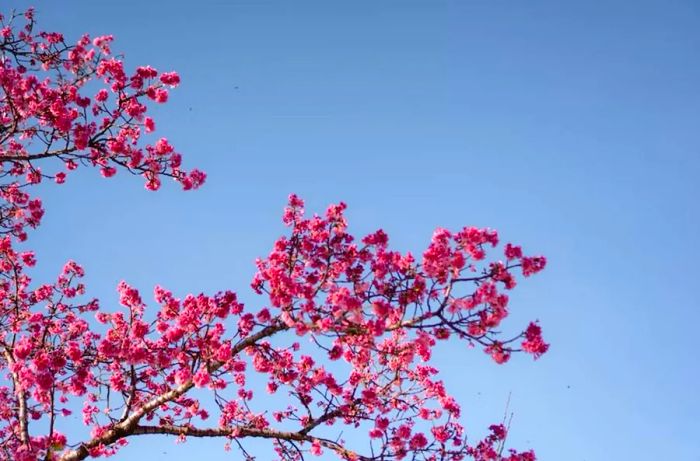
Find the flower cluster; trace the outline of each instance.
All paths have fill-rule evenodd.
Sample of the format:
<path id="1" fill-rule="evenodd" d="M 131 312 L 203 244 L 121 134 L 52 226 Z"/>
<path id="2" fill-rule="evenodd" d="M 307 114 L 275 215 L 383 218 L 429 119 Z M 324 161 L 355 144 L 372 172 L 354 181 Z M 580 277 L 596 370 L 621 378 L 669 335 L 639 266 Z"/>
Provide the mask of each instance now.
<path id="1" fill-rule="evenodd" d="M 132 75 L 127 73 L 121 60 L 111 54 L 112 36 L 102 36 L 91 39 L 87 34 L 74 44 L 68 44 L 60 33 L 35 32 L 34 16 L 31 9 L 22 15 L 0 16 L 0 159 L 2 166 L 0 176 L 5 180 L 0 186 L 0 196 L 4 202 L 0 207 L 0 232 L 27 238 L 23 226 L 36 226 L 41 216 L 41 204 L 21 191 L 23 187 L 51 179 L 60 184 L 64 183 L 70 173 L 81 165 L 96 166 L 104 177 L 112 177 L 121 169 L 144 176 L 147 189 L 155 190 L 160 187 L 162 177 L 173 177 L 185 190 L 199 187 L 205 180 L 205 174 L 197 170 L 187 172 L 182 169 L 181 156 L 164 137 L 151 144 L 142 144 L 143 134 L 155 131 L 155 122 L 147 114 L 149 102 L 166 103 L 170 89 L 178 85 L 181 78 L 174 72 L 161 73 L 148 66 L 138 67 Z M 38 161 L 50 158 L 58 161 L 51 170 L 39 166 Z"/>

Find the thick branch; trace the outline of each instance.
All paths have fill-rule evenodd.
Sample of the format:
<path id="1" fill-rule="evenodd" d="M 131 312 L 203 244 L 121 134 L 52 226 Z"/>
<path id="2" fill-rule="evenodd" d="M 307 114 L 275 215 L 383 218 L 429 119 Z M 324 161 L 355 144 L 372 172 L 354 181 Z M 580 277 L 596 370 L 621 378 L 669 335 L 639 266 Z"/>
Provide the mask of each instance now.
<path id="1" fill-rule="evenodd" d="M 131 435 L 160 434 L 193 437 L 229 437 L 238 439 L 247 437 L 273 439 L 281 441 L 300 442 L 306 442 L 310 443 L 317 442 L 322 446 L 332 450 L 339 454 L 346 459 L 351 459 L 364 461 L 368 461 L 372 459 L 358 454 L 333 441 L 309 435 L 302 430 L 298 432 L 281 431 L 270 429 L 240 428 L 198 428 L 190 426 L 162 425 L 157 426 L 136 426 L 133 430 Z"/>
<path id="2" fill-rule="evenodd" d="M 147 402 L 122 421 L 116 424 L 100 436 L 92 439 L 82 444 L 77 449 L 66 452 L 59 461 L 79 461 L 88 457 L 91 449 L 104 445 L 108 446 L 120 439 L 134 434 L 135 429 L 142 418 L 162 405 L 178 398 L 194 387 L 194 382 L 190 380 L 177 387 Z M 289 328 L 280 322 L 266 327 L 254 334 L 245 338 L 232 347 L 231 355 L 236 355 L 262 339 Z M 212 371 L 219 369 L 225 363 L 217 363 L 212 367 Z"/>
<path id="3" fill-rule="evenodd" d="M 17 416 L 20 429 L 19 437 L 23 445 L 29 445 L 30 441 L 28 425 L 27 398 L 19 379 L 18 374 L 12 371 L 11 376 L 18 401 L 18 414 Z M 4 355 L 11 369 L 14 364 L 14 359 L 11 352 L 6 346 L 4 349 Z"/>

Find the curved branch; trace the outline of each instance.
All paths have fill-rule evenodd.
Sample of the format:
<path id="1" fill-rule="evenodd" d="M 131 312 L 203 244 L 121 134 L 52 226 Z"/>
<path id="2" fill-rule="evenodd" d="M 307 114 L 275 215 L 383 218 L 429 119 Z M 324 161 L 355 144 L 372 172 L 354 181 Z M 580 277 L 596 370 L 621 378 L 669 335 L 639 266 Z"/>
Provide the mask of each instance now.
<path id="1" fill-rule="evenodd" d="M 152 399 L 122 421 L 116 424 L 102 434 L 82 444 L 74 450 L 69 451 L 61 456 L 60 461 L 78 461 L 86 458 L 90 455 L 90 450 L 101 445 L 111 445 L 120 439 L 134 434 L 135 429 L 142 418 L 162 405 L 178 398 L 193 388 L 195 384 L 191 379 L 179 386 Z M 243 339 L 233 346 L 231 351 L 232 355 L 236 355 L 262 339 L 289 328 L 280 322 L 266 327 L 254 334 Z M 212 367 L 212 371 L 219 369 L 224 363 L 215 363 Z"/>
<path id="2" fill-rule="evenodd" d="M 365 461 L 371 461 L 373 458 L 360 455 L 344 447 L 338 443 L 330 440 L 309 435 L 302 430 L 298 432 L 280 431 L 271 429 L 243 428 L 198 428 L 191 426 L 163 425 L 154 426 L 135 426 L 131 434 L 131 436 L 153 434 L 171 435 L 193 437 L 226 437 L 238 439 L 247 437 L 273 439 L 281 441 L 287 441 L 306 442 L 310 443 L 317 442 L 322 446 L 334 451 L 346 459 Z"/>

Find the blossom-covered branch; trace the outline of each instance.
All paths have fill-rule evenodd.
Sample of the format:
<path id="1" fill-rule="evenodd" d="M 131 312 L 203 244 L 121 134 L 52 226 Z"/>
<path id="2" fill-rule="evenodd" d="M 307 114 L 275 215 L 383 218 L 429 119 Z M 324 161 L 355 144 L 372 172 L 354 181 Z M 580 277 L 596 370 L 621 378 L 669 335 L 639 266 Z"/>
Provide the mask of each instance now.
<path id="1" fill-rule="evenodd" d="M 36 263 L 33 252 L 20 250 L 16 242 L 26 240 L 28 227 L 37 227 L 44 213 L 39 200 L 30 198 L 27 190 L 47 177 L 61 184 L 78 165 L 98 167 L 106 178 L 121 170 L 144 175 L 148 189 L 157 189 L 162 178 L 172 177 L 188 190 L 203 184 L 203 172 L 182 172 L 180 156 L 163 137 L 148 145 L 144 136 L 154 130 L 154 122 L 146 115 L 148 102 L 165 103 L 169 88 L 179 84 L 178 75 L 140 66 L 131 76 L 110 50 L 111 37 L 85 38 L 70 46 L 60 34 L 36 32 L 32 10 L 1 19 L 0 125 L 0 311 L 0 459 L 72 461 L 114 454 L 134 437 L 161 434 L 188 437 L 218 437 L 250 458 L 245 442 L 253 437 L 270 440 L 280 460 L 295 460 L 327 451 L 347 460 L 485 460 L 534 461 L 533 452 L 502 452 L 507 429 L 496 424 L 487 438 L 472 444 L 460 423 L 461 411 L 432 364 L 432 351 L 439 341 L 453 340 L 456 347 L 480 347 L 500 364 L 520 350 L 539 358 L 548 348 L 535 321 L 509 336 L 500 331 L 509 312 L 508 295 L 520 275 L 527 277 L 545 268 L 545 258 L 526 256 L 519 247 L 507 243 L 498 257 L 491 254 L 500 242 L 495 230 L 467 227 L 454 232 L 438 228 L 421 256 L 390 250 L 388 236 L 380 230 L 358 239 L 348 231 L 344 204 L 331 205 L 323 215 L 306 216 L 302 199 L 292 194 L 282 217 L 288 233 L 276 241 L 268 256 L 258 260 L 252 288 L 259 296 L 254 306 L 245 307 L 233 291 L 180 297 L 159 285 L 154 291 L 155 308 L 148 308 L 139 291 L 125 282 L 118 284 L 119 308 L 104 308 L 98 300 L 86 298 L 81 265 L 69 261 L 54 282 L 36 285 L 28 274 Z M 80 408 L 86 432 L 69 431 L 68 417 Z M 369 442 L 355 446 L 339 437 L 353 431 Z M 256 388 L 252 376 L 264 377 L 266 389 Z"/>
<path id="2" fill-rule="evenodd" d="M 103 176 L 112 177 L 120 169 L 144 176 L 147 189 L 159 189 L 162 176 L 175 178 L 186 189 L 196 188 L 203 183 L 205 175 L 196 169 L 188 173 L 181 169 L 181 156 L 165 138 L 160 138 L 151 144 L 141 144 L 142 135 L 155 131 L 155 122 L 147 113 L 149 102 L 166 103 L 169 89 L 178 85 L 181 78 L 174 72 L 161 73 L 148 66 L 138 67 L 134 73 L 128 75 L 121 60 L 111 54 L 112 36 L 90 37 L 86 35 L 70 45 L 59 32 L 36 32 L 33 10 L 29 10 L 22 14 L 14 13 L 7 17 L 0 16 L 0 163 L 0 197 L 4 201 L 0 207 L 0 232 L 26 238 L 25 226 L 37 227 L 43 213 L 40 200 L 32 200 L 25 191 L 27 186 L 52 178 L 57 183 L 65 182 L 68 174 L 81 165 L 97 167 Z M 41 167 L 38 160 L 53 159 L 58 161 Z"/>

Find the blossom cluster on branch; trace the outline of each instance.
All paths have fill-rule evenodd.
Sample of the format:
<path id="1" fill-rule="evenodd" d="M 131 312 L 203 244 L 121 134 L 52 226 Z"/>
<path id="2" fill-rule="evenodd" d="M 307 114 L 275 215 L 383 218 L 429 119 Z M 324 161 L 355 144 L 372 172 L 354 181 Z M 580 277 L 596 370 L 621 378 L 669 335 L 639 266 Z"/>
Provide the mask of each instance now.
<path id="1" fill-rule="evenodd" d="M 135 436 L 166 434 L 180 437 L 219 437 L 251 459 L 245 441 L 254 438 L 269 439 L 280 460 L 296 460 L 330 451 L 345 460 L 486 460 L 533 461 L 534 453 L 505 450 L 506 427 L 494 424 L 485 440 L 469 441 L 460 422 L 460 407 L 439 378 L 430 358 L 438 341 L 455 340 L 455 347 L 479 346 L 498 363 L 505 363 L 514 352 L 523 351 L 537 358 L 547 351 L 538 323 L 530 323 L 522 332 L 505 337 L 499 329 L 509 312 L 507 292 L 515 287 L 518 273 L 526 277 L 544 269 L 546 258 L 526 256 L 520 247 L 506 243 L 502 258 L 487 258 L 500 241 L 495 230 L 466 227 L 458 231 L 436 230 L 426 250 L 419 257 L 389 249 L 388 237 L 381 229 L 358 240 L 348 232 L 343 203 L 330 206 L 323 215 L 306 216 L 302 199 L 292 194 L 282 217 L 288 233 L 276 241 L 268 257 L 258 260 L 252 288 L 260 297 L 259 307 L 246 308 L 233 291 L 179 297 L 161 286 L 154 289 L 155 308 L 148 309 L 139 291 L 125 282 L 118 284 L 119 308 L 104 309 L 96 299 L 86 301 L 82 267 L 69 261 L 54 282 L 38 285 L 27 274 L 36 263 L 34 253 L 18 249 L 17 242 L 27 240 L 27 229 L 39 226 L 43 213 L 40 199 L 29 196 L 30 187 L 49 178 L 60 184 L 79 166 L 95 167 L 107 178 L 121 170 L 144 176 L 147 189 L 158 189 L 163 178 L 173 178 L 186 190 L 198 188 L 205 180 L 203 172 L 181 170 L 181 157 L 164 137 L 148 145 L 143 138 L 155 130 L 155 122 L 146 114 L 150 103 L 166 103 L 169 89 L 179 84 L 178 74 L 141 66 L 129 75 L 110 49 L 112 36 L 85 37 L 69 45 L 59 33 L 36 32 L 33 10 L 0 18 L 0 362 L 0 460 L 73 460 L 112 455 Z M 369 442 L 361 446 L 334 436 L 350 428 Z M 87 432 L 75 435 L 68 422 L 74 413 L 81 413 Z M 266 394 L 282 395 L 287 403 L 279 408 L 269 408 Z M 265 377 L 266 389 L 252 385 L 254 375 Z"/>

